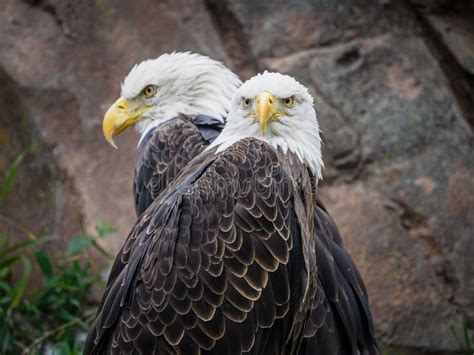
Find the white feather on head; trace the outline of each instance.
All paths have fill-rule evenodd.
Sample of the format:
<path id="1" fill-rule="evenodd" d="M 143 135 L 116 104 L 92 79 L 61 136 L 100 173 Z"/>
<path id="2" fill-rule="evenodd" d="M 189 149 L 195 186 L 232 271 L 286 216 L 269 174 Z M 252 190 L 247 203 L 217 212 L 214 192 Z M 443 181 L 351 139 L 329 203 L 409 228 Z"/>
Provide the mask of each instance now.
<path id="1" fill-rule="evenodd" d="M 146 60 L 134 66 L 122 82 L 121 91 L 121 96 L 128 100 L 136 99 L 147 85 L 156 85 L 158 89 L 155 96 L 144 102 L 153 107 L 134 125 L 143 138 L 150 129 L 159 124 L 176 116 L 180 113 L 194 115 L 207 115 L 224 121 L 230 107 L 230 99 L 241 83 L 240 79 L 229 69 L 220 62 L 205 56 L 189 52 L 174 52 L 164 54 L 157 58 Z"/>
<path id="2" fill-rule="evenodd" d="M 322 178 L 322 169 L 324 165 L 322 160 L 320 130 L 315 110 L 313 104 L 313 99 L 307 88 L 290 76 L 265 71 L 264 73 L 256 75 L 244 83 L 234 94 L 226 125 L 222 132 L 211 145 L 211 147 L 218 146 L 217 153 L 222 151 L 241 139 L 249 137 L 253 137 L 263 140 L 280 149 L 285 153 L 289 150 L 296 154 L 302 162 L 308 166 L 317 179 Z M 280 106 L 288 115 L 278 117 L 279 122 L 270 122 L 264 136 L 262 134 L 257 120 L 249 115 L 255 108 L 257 96 L 265 92 L 272 94 L 277 100 L 277 105 L 283 105 L 282 100 L 289 97 L 294 97 L 295 105 L 291 108 Z M 249 107 L 244 107 L 243 102 L 246 98 L 251 100 Z"/>

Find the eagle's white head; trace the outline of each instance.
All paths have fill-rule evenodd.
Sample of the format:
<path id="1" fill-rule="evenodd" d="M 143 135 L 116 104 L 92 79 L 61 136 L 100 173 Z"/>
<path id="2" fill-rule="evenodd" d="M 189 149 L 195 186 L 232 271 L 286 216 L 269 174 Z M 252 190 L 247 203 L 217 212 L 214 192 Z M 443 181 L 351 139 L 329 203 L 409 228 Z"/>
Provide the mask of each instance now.
<path id="1" fill-rule="evenodd" d="M 188 52 L 175 52 L 167 54 L 163 54 L 159 58 L 146 60 L 134 66 L 122 83 L 121 90 L 121 96 L 108 110 L 103 121 L 103 132 L 106 139 L 115 147 L 113 137 L 122 132 L 127 128 L 134 125 L 143 138 L 150 129 L 163 122 L 177 116 L 179 113 L 197 115 L 206 115 L 224 120 L 230 107 L 230 101 L 233 94 L 241 83 L 240 79 L 230 70 L 220 62 L 205 56 Z"/>
<path id="2" fill-rule="evenodd" d="M 210 146 L 218 146 L 217 152 L 220 152 L 239 140 L 248 137 L 255 137 L 263 140 L 286 153 L 288 150 L 294 152 L 304 164 L 308 166 L 316 178 L 321 178 L 321 171 L 323 167 L 320 132 L 312 97 L 307 88 L 289 76 L 277 73 L 265 72 L 252 78 L 243 84 L 235 93 L 232 99 L 231 106 L 226 125 L 222 132 Z"/>

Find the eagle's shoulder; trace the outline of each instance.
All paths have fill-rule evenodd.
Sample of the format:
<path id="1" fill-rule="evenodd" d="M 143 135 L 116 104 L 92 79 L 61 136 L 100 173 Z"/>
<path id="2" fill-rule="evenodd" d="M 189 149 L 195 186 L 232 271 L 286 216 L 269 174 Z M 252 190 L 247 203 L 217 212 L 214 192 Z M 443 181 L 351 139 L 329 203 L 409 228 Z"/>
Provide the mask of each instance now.
<path id="1" fill-rule="evenodd" d="M 192 118 L 184 115 L 180 115 L 152 129 L 141 141 L 137 151 L 134 178 L 134 193 L 137 216 L 144 212 L 147 208 L 188 163 L 208 146 L 209 142 L 203 135 L 198 125 L 194 122 Z"/>

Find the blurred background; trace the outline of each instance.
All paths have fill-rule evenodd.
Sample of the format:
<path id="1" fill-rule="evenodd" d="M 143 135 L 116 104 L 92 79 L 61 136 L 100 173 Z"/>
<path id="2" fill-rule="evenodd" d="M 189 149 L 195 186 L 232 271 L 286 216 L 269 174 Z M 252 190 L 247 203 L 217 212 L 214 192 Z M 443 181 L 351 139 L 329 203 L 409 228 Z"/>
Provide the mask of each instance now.
<path id="1" fill-rule="evenodd" d="M 80 351 L 80 342 L 104 286 L 99 274 L 104 274 L 135 221 L 132 194 L 132 176 L 138 135 L 131 129 L 117 139 L 119 150 L 112 149 L 102 137 L 101 122 L 105 110 L 120 94 L 120 82 L 135 63 L 172 51 L 196 51 L 222 61 L 245 79 L 265 69 L 291 74 L 311 89 L 323 134 L 325 169 L 320 194 L 341 230 L 344 241 L 359 268 L 367 285 L 378 338 L 386 354 L 472 354 L 474 315 L 474 2 L 441 0 L 277 0 L 273 2 L 201 0 L 158 1 L 152 0 L 0 0 L 0 307 L 0 353 L 72 353 Z"/>

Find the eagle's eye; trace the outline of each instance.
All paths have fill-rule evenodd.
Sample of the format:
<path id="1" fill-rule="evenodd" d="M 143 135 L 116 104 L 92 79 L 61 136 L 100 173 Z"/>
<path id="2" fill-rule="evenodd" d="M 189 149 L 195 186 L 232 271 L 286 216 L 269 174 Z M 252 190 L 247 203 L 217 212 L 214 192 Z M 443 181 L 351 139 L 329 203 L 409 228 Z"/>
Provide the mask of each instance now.
<path id="1" fill-rule="evenodd" d="M 295 103 L 295 100 L 293 96 L 285 98 L 282 100 L 285 106 L 289 108 L 293 107 Z"/>
<path id="2" fill-rule="evenodd" d="M 251 102 L 252 101 L 248 98 L 243 98 L 242 105 L 244 108 L 248 108 L 250 106 Z"/>
<path id="3" fill-rule="evenodd" d="M 157 90 L 157 86 L 153 85 L 147 85 L 142 91 L 142 95 L 146 98 L 150 98 L 152 97 L 156 94 Z"/>

